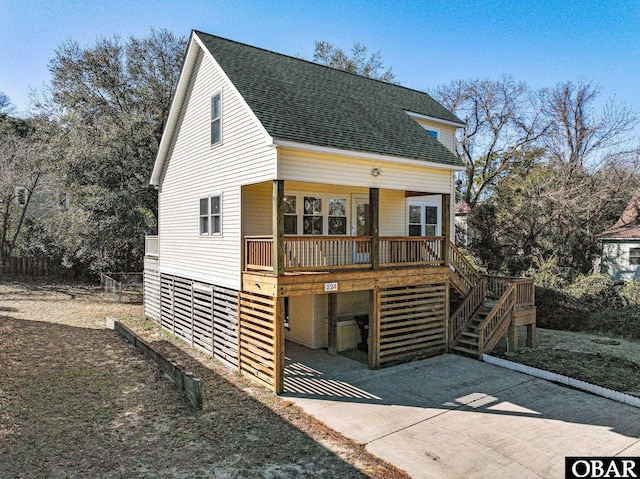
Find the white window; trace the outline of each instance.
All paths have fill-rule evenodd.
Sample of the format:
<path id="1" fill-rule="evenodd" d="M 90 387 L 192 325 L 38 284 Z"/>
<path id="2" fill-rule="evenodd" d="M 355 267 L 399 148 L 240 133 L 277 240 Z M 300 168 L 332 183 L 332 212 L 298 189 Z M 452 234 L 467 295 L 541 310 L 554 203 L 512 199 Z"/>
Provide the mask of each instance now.
<path id="1" fill-rule="evenodd" d="M 328 197 L 328 235 L 347 235 L 347 203 L 345 198 L 334 198 Z"/>
<path id="2" fill-rule="evenodd" d="M 440 236 L 440 205 L 436 203 L 413 201 L 408 202 L 408 236 Z"/>
<path id="3" fill-rule="evenodd" d="M 295 195 L 285 195 L 284 198 L 284 234 L 293 235 L 297 234 L 298 229 L 297 228 L 298 221 L 297 206 L 297 199 Z"/>
<path id="4" fill-rule="evenodd" d="M 306 235 L 347 235 L 349 221 L 347 213 L 348 209 L 348 200 L 344 197 L 334 195 L 307 193 L 289 193 L 284 196 L 284 234 L 291 235 L 301 234 Z"/>
<path id="5" fill-rule="evenodd" d="M 640 265 L 640 248 L 630 248 L 629 251 L 629 264 L 632 265 Z"/>
<path id="6" fill-rule="evenodd" d="M 222 109 L 221 92 L 219 92 L 211 98 L 211 145 L 215 145 L 221 142 L 221 119 Z"/>
<path id="7" fill-rule="evenodd" d="M 217 194 L 204 198 L 200 198 L 199 203 L 199 229 L 200 235 L 209 235 L 220 236 L 222 233 L 222 194 Z"/>
<path id="8" fill-rule="evenodd" d="M 303 202 L 303 235 L 323 235 L 323 198 L 312 196 L 305 196 Z"/>

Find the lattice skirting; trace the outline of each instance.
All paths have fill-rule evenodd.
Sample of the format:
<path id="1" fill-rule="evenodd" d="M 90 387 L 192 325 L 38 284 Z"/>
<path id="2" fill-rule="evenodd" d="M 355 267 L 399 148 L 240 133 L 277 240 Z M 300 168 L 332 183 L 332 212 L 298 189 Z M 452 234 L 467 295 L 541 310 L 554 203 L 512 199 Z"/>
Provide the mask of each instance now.
<path id="1" fill-rule="evenodd" d="M 186 341 L 196 348 L 213 356 L 233 368 L 238 370 L 238 292 L 231 289 L 160 273 L 160 325 L 166 330 Z"/>

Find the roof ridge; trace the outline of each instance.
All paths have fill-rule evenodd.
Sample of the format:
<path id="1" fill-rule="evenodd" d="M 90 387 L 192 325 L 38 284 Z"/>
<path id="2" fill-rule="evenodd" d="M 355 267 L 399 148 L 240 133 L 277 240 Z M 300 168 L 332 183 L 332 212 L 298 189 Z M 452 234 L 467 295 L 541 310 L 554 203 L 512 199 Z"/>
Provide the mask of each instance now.
<path id="1" fill-rule="evenodd" d="M 218 39 L 239 45 L 251 48 L 294 60 L 296 60 L 327 69 L 341 74 L 350 75 L 354 77 L 371 81 L 386 85 L 403 89 L 412 92 L 427 95 L 435 101 L 431 95 L 425 91 L 419 90 L 395 83 L 388 82 L 374 78 L 368 77 L 344 70 L 319 63 L 303 58 L 278 52 L 246 43 L 211 34 L 198 30 L 193 29 L 193 33 L 201 34 Z"/>

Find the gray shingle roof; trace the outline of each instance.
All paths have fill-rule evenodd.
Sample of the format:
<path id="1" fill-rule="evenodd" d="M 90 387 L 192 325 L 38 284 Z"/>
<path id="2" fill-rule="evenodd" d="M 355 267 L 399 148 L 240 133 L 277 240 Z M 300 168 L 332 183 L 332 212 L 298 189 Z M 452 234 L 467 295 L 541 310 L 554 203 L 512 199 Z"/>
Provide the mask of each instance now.
<path id="1" fill-rule="evenodd" d="M 318 146 L 396 156 L 458 166 L 463 164 L 446 147 L 430 135 L 414 120 L 404 112 L 408 111 L 456 123 L 463 122 L 426 93 L 356 75 L 303 60 L 199 32 L 195 32 L 228 76 L 267 131 L 275 139 L 304 143 Z"/>

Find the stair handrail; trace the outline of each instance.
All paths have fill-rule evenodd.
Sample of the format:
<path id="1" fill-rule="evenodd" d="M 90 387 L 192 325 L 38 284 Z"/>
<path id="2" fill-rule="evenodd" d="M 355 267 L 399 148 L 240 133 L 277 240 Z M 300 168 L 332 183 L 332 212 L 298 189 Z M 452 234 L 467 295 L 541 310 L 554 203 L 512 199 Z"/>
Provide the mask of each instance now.
<path id="1" fill-rule="evenodd" d="M 454 243 L 450 242 L 448 246 L 449 256 L 448 260 L 450 269 L 467 285 L 470 290 L 474 288 L 478 283 L 481 277 L 475 268 L 467 259 L 461 251 L 456 247 Z"/>
<path id="2" fill-rule="evenodd" d="M 461 336 L 462 331 L 466 328 L 474 314 L 482 305 L 486 296 L 487 282 L 487 278 L 481 278 L 474 288 L 472 289 L 451 317 L 450 326 L 451 327 L 450 334 L 451 339 L 450 344 L 455 344 Z"/>
<path id="3" fill-rule="evenodd" d="M 512 282 L 508 288 L 502 295 L 485 319 L 478 327 L 478 342 L 479 348 L 478 350 L 480 355 L 491 350 L 499 340 L 502 335 L 511 321 L 513 311 L 515 307 L 516 299 L 515 290 L 516 292 L 516 284 Z"/>

